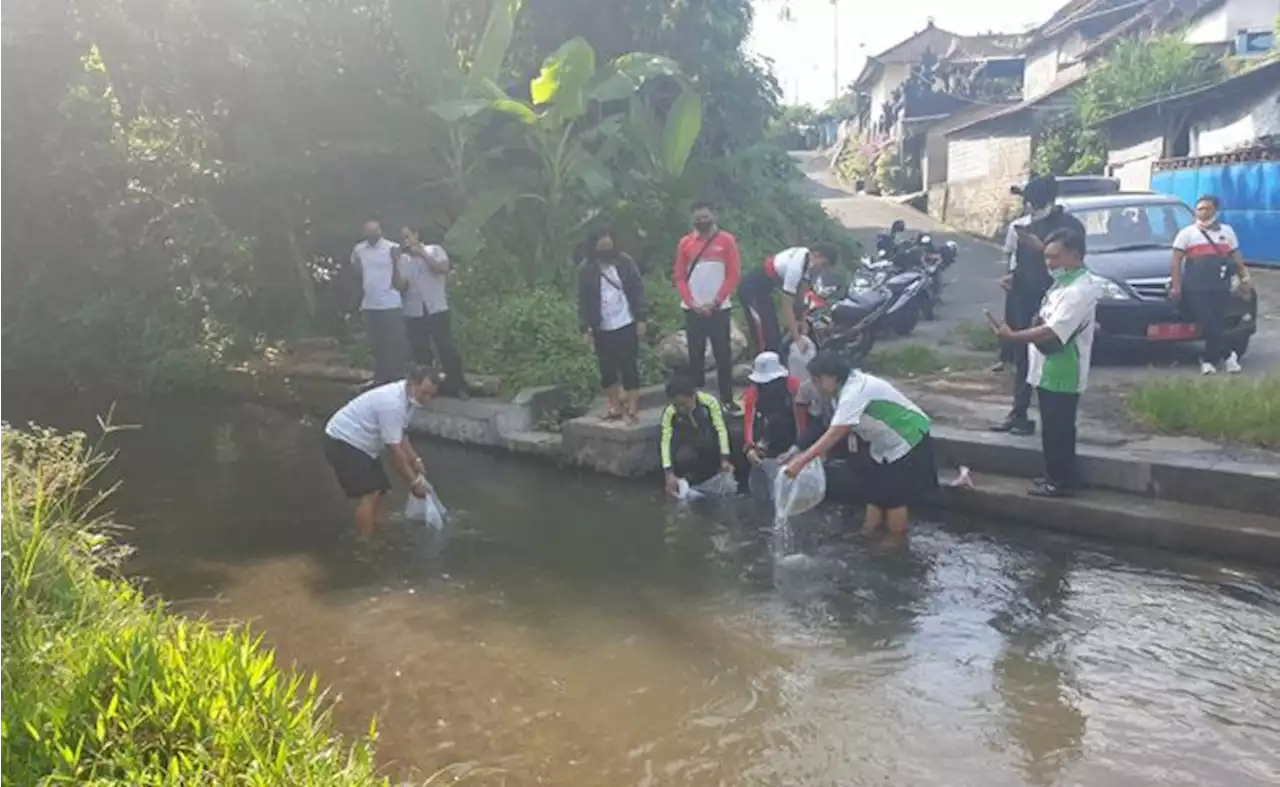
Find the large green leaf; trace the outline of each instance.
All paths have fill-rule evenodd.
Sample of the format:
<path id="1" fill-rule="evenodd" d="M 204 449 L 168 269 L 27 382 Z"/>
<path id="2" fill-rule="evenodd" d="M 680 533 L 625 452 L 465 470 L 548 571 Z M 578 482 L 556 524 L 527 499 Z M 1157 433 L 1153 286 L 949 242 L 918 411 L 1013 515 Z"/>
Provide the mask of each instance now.
<path id="1" fill-rule="evenodd" d="M 450 101 L 441 102 L 428 106 L 429 110 L 446 121 L 451 123 L 472 117 L 492 107 L 493 102 L 485 99 L 459 99 Z"/>
<path id="2" fill-rule="evenodd" d="M 700 95 L 692 90 L 685 90 L 679 96 L 668 113 L 662 139 L 662 163 L 669 176 L 678 177 L 683 171 L 701 130 L 702 122 L 702 104 Z"/>
<path id="3" fill-rule="evenodd" d="M 515 201 L 517 194 L 514 189 L 503 188 L 486 191 L 471 199 L 463 213 L 445 234 L 445 245 L 451 250 L 456 250 L 460 256 L 473 256 L 484 247 L 482 232 L 486 224 L 501 211 Z"/>
<path id="4" fill-rule="evenodd" d="M 454 51 L 446 35 L 449 0 L 390 0 L 391 26 L 399 47 L 431 101 L 446 96 L 449 83 L 458 79 L 460 75 Z"/>
<path id="5" fill-rule="evenodd" d="M 612 178 L 606 166 L 594 157 L 584 152 L 581 158 L 576 161 L 572 170 L 572 176 L 579 180 L 593 198 L 599 198 L 608 194 L 613 188 Z"/>
<path id="6" fill-rule="evenodd" d="M 538 119 L 537 113 L 528 105 L 523 102 L 508 98 L 503 98 L 491 102 L 492 108 L 496 111 L 516 117 L 526 124 L 535 124 Z"/>
<path id="7" fill-rule="evenodd" d="M 540 74 L 530 82 L 531 97 L 535 105 L 553 105 L 556 113 L 563 121 L 585 115 L 587 102 L 587 88 L 595 74 L 595 51 L 582 37 L 575 37 L 566 42 L 544 61 Z"/>
<path id="8" fill-rule="evenodd" d="M 497 81 L 501 73 L 501 69 L 513 36 L 517 17 L 523 0 L 492 0 L 485 28 L 475 49 L 469 74 L 473 79 Z"/>
<path id="9" fill-rule="evenodd" d="M 627 98 L 638 90 L 646 80 L 658 76 L 668 76 L 680 78 L 681 74 L 678 63 L 668 57 L 646 53 L 638 52 L 620 56 L 611 63 L 612 73 L 598 84 L 591 92 L 591 98 L 603 102 L 622 100 Z"/>

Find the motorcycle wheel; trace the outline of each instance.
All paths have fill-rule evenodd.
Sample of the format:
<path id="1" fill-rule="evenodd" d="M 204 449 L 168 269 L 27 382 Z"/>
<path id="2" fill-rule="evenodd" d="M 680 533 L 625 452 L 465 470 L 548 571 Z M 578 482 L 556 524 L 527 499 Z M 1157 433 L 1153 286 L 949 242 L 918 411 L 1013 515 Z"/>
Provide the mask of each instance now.
<path id="1" fill-rule="evenodd" d="M 922 302 L 920 310 L 920 318 L 929 323 L 935 319 L 935 301 L 933 297 L 926 297 Z"/>
<path id="2" fill-rule="evenodd" d="M 906 305 L 893 323 L 893 328 L 896 333 L 901 336 L 905 336 L 911 333 L 916 327 L 919 321 L 921 313 L 921 305 L 916 303 Z"/>

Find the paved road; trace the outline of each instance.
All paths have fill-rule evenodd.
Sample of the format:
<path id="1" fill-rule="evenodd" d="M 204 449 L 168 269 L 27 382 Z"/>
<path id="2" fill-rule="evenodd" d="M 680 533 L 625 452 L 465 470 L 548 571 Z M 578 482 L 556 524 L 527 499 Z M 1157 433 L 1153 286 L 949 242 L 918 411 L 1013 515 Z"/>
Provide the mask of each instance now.
<path id="1" fill-rule="evenodd" d="M 805 193 L 820 200 L 827 212 L 852 230 L 868 249 L 874 247 L 875 233 L 885 231 L 895 219 L 902 219 L 910 232 L 927 231 L 940 241 L 954 240 L 960 248 L 957 263 L 948 271 L 943 303 L 933 323 L 922 323 L 907 340 L 949 348 L 947 352 L 964 353 L 963 324 L 983 323 L 982 309 L 989 308 L 998 315 L 1003 311 L 1003 293 L 996 283 L 1004 268 L 999 246 L 950 228 L 913 209 L 881 198 L 855 195 L 848 192 L 818 158 L 810 154 L 795 154 L 799 166 L 806 172 Z M 1173 373 L 1196 374 L 1194 345 L 1150 349 L 1101 357 L 1092 379 L 1101 387 L 1125 387 L 1136 381 Z M 1248 371 L 1280 372 L 1280 270 L 1258 270 L 1254 275 L 1263 299 L 1258 332 L 1253 339 L 1245 363 Z"/>

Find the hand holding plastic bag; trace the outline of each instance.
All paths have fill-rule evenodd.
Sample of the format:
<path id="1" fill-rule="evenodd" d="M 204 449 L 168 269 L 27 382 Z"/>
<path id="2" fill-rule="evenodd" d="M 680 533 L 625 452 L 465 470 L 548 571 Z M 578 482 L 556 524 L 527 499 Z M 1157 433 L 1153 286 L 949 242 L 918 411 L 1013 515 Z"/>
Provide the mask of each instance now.
<path id="1" fill-rule="evenodd" d="M 697 485 L 690 485 L 686 479 L 679 479 L 677 489 L 676 499 L 682 501 L 690 501 L 705 497 L 716 498 L 730 497 L 737 492 L 737 482 L 732 473 L 722 472 Z"/>
<path id="2" fill-rule="evenodd" d="M 424 522 L 430 527 L 438 531 L 443 529 L 447 511 L 431 487 L 427 485 L 427 494 L 421 498 L 411 493 L 407 499 L 404 515 L 407 521 L 419 521 Z M 415 485 L 420 481 L 425 485 L 425 479 L 420 476 Z"/>
<path id="3" fill-rule="evenodd" d="M 806 512 L 816 507 L 825 498 L 826 488 L 826 478 L 825 469 L 821 458 L 816 458 L 802 469 L 793 480 L 784 472 L 777 473 L 774 483 L 773 498 L 775 505 L 775 519 L 783 519 Z"/>

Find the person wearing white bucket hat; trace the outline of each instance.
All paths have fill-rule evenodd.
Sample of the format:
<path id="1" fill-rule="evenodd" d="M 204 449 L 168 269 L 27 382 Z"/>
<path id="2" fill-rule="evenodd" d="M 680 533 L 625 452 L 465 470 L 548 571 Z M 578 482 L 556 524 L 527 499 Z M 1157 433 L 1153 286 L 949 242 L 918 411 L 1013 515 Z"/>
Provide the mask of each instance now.
<path id="1" fill-rule="evenodd" d="M 807 426 L 808 408 L 797 402 L 801 381 L 790 374 L 776 352 L 766 351 L 756 357 L 748 379 L 751 384 L 742 399 L 744 410 L 744 448 L 748 459 L 757 464 L 766 458 L 778 456 L 790 449 Z"/>

